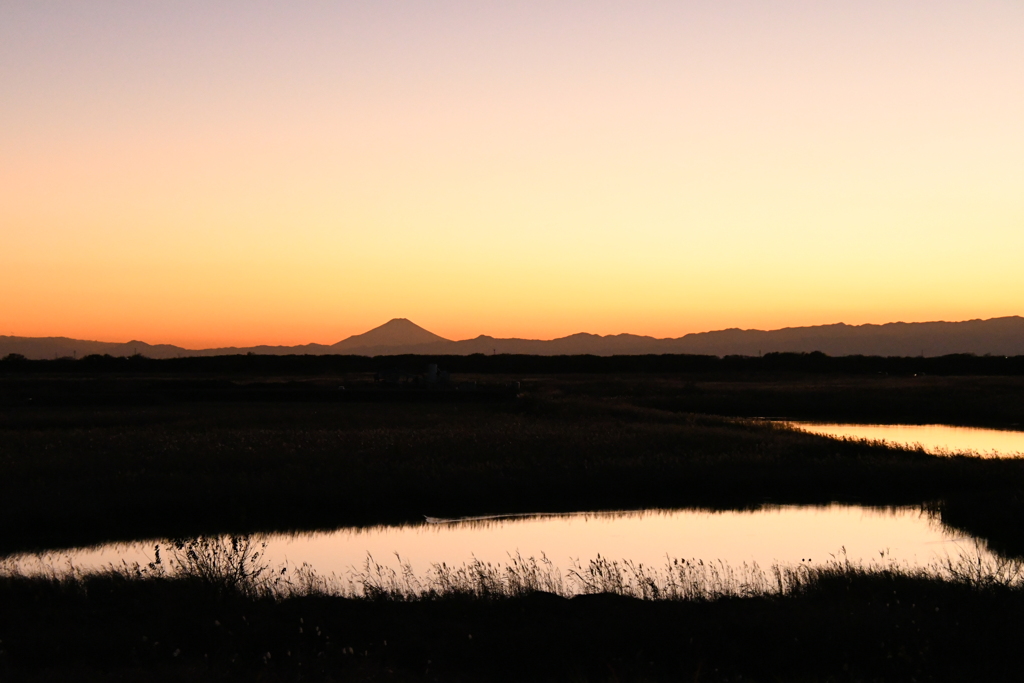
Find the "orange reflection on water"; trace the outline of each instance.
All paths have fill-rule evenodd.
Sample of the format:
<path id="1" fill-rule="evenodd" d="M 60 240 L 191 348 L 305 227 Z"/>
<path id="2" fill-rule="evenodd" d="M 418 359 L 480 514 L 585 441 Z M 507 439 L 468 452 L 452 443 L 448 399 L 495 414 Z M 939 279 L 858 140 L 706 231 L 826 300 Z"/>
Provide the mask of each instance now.
<path id="1" fill-rule="evenodd" d="M 772 564 L 825 563 L 845 550 L 848 559 L 866 563 L 882 558 L 920 567 L 974 548 L 973 539 L 956 536 L 917 508 L 884 509 L 855 506 L 769 506 L 751 511 L 658 510 L 522 516 L 362 528 L 346 528 L 325 532 L 267 535 L 266 559 L 272 566 L 309 564 L 322 576 L 342 576 L 362 568 L 369 557 L 383 565 L 399 568 L 398 555 L 418 573 L 425 573 L 434 562 L 458 566 L 475 558 L 485 562 L 506 564 L 510 554 L 549 559 L 564 572 L 576 559 L 584 563 L 599 556 L 663 567 L 667 558 L 719 560 L 735 566 L 757 562 L 763 568 Z M 47 563 L 71 561 L 79 569 L 99 568 L 120 561 L 147 563 L 152 557 L 154 541 L 75 550 L 43 559 Z M 22 564 L 30 572 L 40 559 L 25 557 Z"/>
<path id="2" fill-rule="evenodd" d="M 991 457 L 1018 457 L 1024 454 L 1024 432 L 1018 431 L 960 427 L 945 425 L 849 424 L 798 422 L 789 422 L 794 426 L 804 431 L 840 438 L 865 439 L 883 441 L 897 445 L 914 447 L 920 446 L 930 453 L 940 454 L 968 453 Z"/>

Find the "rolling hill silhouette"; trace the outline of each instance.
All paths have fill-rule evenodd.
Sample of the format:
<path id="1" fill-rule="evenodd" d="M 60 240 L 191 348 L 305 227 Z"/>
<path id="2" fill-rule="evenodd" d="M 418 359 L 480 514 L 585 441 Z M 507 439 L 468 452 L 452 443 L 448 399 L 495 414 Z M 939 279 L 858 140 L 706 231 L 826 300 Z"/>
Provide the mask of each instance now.
<path id="1" fill-rule="evenodd" d="M 496 353 L 542 355 L 642 355 L 646 354 L 757 355 L 773 352 L 822 352 L 829 355 L 936 356 L 959 353 L 1003 355 L 1024 355 L 1024 318 L 1017 316 L 958 322 L 897 323 L 856 325 L 840 324 L 787 328 L 771 331 L 731 329 L 689 334 L 682 337 L 659 339 L 647 336 L 624 334 L 605 336 L 581 333 L 551 340 L 498 338 L 482 335 L 472 339 L 454 341 L 443 338 L 403 318 L 397 318 L 367 332 L 346 338 L 332 345 L 230 347 L 194 350 L 168 345 L 152 345 L 139 341 L 116 343 L 78 340 L 62 337 L 41 338 L 0 336 L 0 357 L 15 353 L 33 359 L 109 354 L 115 356 L 141 355 L 156 358 L 254 353 L 272 355 L 305 354 L 397 355 L 402 354 L 445 355 L 491 354 Z"/>

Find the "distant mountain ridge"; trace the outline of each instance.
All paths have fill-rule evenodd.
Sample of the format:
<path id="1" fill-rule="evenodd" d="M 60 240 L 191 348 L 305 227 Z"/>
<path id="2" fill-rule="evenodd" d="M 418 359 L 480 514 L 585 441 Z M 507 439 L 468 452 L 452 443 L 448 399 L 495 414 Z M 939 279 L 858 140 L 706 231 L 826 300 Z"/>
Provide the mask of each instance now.
<path id="1" fill-rule="evenodd" d="M 139 341 L 120 343 L 78 340 L 62 337 L 45 338 L 0 336 L 0 357 L 15 353 L 33 359 L 109 354 L 117 357 L 138 354 L 154 358 L 225 355 L 250 353 L 273 355 L 302 354 L 387 355 L 410 354 L 434 355 L 503 354 L 555 355 L 642 355 L 646 354 L 757 355 L 773 352 L 822 352 L 829 355 L 936 356 L 960 353 L 1003 355 L 1024 355 L 1024 317 L 1013 316 L 957 322 L 895 323 L 855 325 L 837 324 L 786 328 L 771 331 L 731 329 L 689 334 L 678 338 L 659 338 L 628 334 L 602 336 L 582 333 L 551 340 L 496 338 L 484 335 L 456 342 L 436 335 L 404 318 L 396 318 L 376 328 L 329 345 L 230 347 L 196 350 L 165 344 L 153 345 Z"/>

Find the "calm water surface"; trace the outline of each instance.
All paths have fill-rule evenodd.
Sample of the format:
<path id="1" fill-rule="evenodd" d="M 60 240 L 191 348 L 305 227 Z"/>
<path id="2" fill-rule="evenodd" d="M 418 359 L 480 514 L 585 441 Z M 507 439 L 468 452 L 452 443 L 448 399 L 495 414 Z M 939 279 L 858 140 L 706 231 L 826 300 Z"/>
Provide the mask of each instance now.
<path id="1" fill-rule="evenodd" d="M 774 563 L 825 563 L 845 549 L 848 559 L 868 563 L 886 557 L 911 566 L 927 565 L 965 551 L 974 552 L 976 545 L 971 538 L 955 535 L 918 508 L 879 508 L 833 505 L 768 507 L 753 511 L 660 510 L 520 516 L 430 521 L 418 525 L 339 529 L 326 532 L 266 535 L 266 558 L 271 564 L 297 567 L 307 563 L 323 576 L 341 576 L 362 568 L 369 555 L 382 564 L 398 568 L 396 553 L 418 573 L 426 572 L 434 562 L 458 566 L 473 559 L 505 564 L 512 553 L 540 559 L 543 554 L 564 572 L 576 559 L 584 563 L 598 556 L 660 566 L 669 558 L 721 560 L 735 566 L 755 562 L 766 568 Z M 143 564 L 152 560 L 155 541 L 141 541 L 34 556 L 20 556 L 13 559 L 26 572 L 41 571 L 47 566 L 93 569 L 123 562 Z"/>
<path id="2" fill-rule="evenodd" d="M 919 445 L 927 451 L 937 454 L 972 453 L 989 457 L 1019 457 L 1024 455 L 1024 432 L 1016 431 L 933 425 L 841 424 L 802 422 L 788 422 L 793 426 L 805 431 L 830 436 L 885 441 L 893 444 L 913 447 Z"/>

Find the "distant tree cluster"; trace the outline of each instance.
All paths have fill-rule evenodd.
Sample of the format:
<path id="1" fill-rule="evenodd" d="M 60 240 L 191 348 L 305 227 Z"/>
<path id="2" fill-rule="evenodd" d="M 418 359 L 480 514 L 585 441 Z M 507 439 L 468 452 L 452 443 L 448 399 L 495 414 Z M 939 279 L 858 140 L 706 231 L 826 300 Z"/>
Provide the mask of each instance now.
<path id="1" fill-rule="evenodd" d="M 238 355 L 153 359 L 138 355 L 129 356 L 91 355 L 78 359 L 29 360 L 20 354 L 10 354 L 0 360 L 0 371 L 26 373 L 134 372 L 162 373 L 231 373 L 254 374 L 277 373 L 308 375 L 361 372 L 372 373 L 388 372 L 421 373 L 428 364 L 439 364 L 452 372 L 489 374 L 546 373 L 758 373 L 776 372 L 824 374 L 959 375 L 1024 375 L 1024 356 L 982 356 L 963 354 L 932 357 L 830 356 L 819 352 L 805 353 L 769 353 L 762 356 L 659 355 L 613 356 L 576 355 L 570 356 L 549 356 L 505 354 L 487 355 L 482 354 L 439 356 L 411 355 L 369 357 L 354 355 Z"/>

